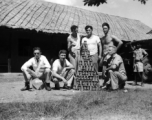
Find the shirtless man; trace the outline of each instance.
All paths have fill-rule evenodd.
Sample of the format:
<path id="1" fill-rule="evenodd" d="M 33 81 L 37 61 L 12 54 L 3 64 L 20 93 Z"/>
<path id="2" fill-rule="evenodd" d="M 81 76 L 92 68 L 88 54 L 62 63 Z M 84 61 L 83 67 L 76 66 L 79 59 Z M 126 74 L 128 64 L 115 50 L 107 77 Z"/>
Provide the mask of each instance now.
<path id="1" fill-rule="evenodd" d="M 104 58 L 108 53 L 109 46 L 116 46 L 116 52 L 117 52 L 119 48 L 120 48 L 123 43 L 120 39 L 113 35 L 110 35 L 109 31 L 110 29 L 110 27 L 108 23 L 103 23 L 102 25 L 103 31 L 105 35 L 105 37 L 104 35 L 101 39 L 101 43 L 103 48 L 102 59 L 100 62 L 100 66 L 102 66 L 102 61 Z"/>

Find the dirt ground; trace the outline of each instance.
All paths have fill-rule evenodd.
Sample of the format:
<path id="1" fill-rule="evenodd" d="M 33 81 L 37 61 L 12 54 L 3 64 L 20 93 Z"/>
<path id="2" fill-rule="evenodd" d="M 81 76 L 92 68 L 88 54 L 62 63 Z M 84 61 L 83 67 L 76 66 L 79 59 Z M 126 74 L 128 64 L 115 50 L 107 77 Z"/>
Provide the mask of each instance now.
<path id="1" fill-rule="evenodd" d="M 63 90 L 65 89 L 58 90 L 46 91 L 45 89 L 43 90 L 34 90 L 34 89 L 30 91 L 20 91 L 20 90 L 24 85 L 24 79 L 21 73 L 0 73 L 0 103 L 13 102 L 37 102 L 50 101 L 54 100 L 55 101 L 65 99 L 71 99 L 72 96 L 79 93 L 81 91 L 69 90 Z M 131 85 L 132 81 L 128 81 L 126 87 L 127 88 L 129 92 L 130 89 L 152 89 L 152 84 L 145 84 L 144 87 L 139 86 L 135 86 Z M 51 83 L 51 87 L 54 87 L 54 85 L 55 84 Z M 63 85 L 61 82 L 61 86 Z"/>

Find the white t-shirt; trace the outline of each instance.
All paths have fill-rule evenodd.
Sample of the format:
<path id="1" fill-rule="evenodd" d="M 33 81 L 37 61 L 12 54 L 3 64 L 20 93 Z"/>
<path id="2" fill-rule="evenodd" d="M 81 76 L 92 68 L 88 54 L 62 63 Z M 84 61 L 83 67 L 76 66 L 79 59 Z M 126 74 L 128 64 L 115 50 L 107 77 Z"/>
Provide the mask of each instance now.
<path id="1" fill-rule="evenodd" d="M 72 37 L 71 33 L 68 38 L 68 42 L 69 41 L 74 44 L 76 45 L 71 48 L 72 52 L 76 50 L 80 49 L 80 36 L 81 35 L 77 34 L 77 38 Z"/>
<path id="2" fill-rule="evenodd" d="M 62 67 L 59 59 L 58 59 L 54 61 L 52 66 L 52 70 L 57 73 L 60 74 L 61 74 L 61 73 L 64 68 L 64 67 Z M 66 59 L 65 58 L 66 63 L 65 67 L 69 67 L 67 66 L 73 65 Z"/>
<path id="3" fill-rule="evenodd" d="M 98 51 L 98 45 L 96 44 L 100 43 L 100 38 L 98 36 L 94 35 L 93 35 L 89 38 L 85 37 L 82 39 L 82 43 L 84 43 L 84 41 L 86 41 L 88 46 L 88 50 L 90 51 L 90 55 L 93 55 L 97 53 Z"/>

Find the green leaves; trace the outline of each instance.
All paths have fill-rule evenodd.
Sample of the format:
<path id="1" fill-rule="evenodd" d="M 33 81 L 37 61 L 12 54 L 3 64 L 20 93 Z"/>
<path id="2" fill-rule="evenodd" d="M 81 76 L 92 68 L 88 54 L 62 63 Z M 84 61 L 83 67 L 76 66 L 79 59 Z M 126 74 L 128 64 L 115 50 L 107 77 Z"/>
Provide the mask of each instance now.
<path id="1" fill-rule="evenodd" d="M 137 0 L 141 2 L 141 4 L 147 4 L 145 3 L 149 0 Z"/>
<path id="2" fill-rule="evenodd" d="M 84 5 L 93 6 L 99 6 L 101 4 L 107 3 L 107 0 L 83 0 L 84 4 Z M 147 4 L 145 3 L 149 0 L 137 0 L 142 3 L 140 4 Z M 135 1 L 136 0 L 134 0 L 134 1 Z"/>
<path id="3" fill-rule="evenodd" d="M 84 1 L 84 5 L 93 6 L 91 5 L 98 6 L 101 4 L 107 3 L 107 0 L 84 0 L 83 3 Z"/>

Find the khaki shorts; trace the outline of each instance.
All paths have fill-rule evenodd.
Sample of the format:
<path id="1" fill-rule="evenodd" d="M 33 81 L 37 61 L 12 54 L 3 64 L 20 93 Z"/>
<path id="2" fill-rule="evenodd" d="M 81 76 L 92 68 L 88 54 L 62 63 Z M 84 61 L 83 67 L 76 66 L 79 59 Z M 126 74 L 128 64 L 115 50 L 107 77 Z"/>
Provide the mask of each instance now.
<path id="1" fill-rule="evenodd" d="M 134 72 L 143 72 L 143 63 L 141 62 L 136 62 L 134 65 Z"/>

